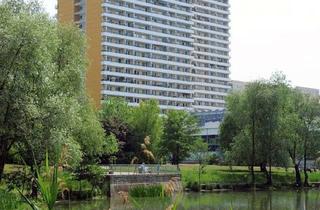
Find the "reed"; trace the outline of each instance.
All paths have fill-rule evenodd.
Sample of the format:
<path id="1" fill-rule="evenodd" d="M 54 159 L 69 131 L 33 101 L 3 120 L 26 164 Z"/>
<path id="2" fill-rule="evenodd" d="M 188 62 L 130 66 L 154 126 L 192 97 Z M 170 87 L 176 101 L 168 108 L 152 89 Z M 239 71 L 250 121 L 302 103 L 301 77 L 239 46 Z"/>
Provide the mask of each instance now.
<path id="1" fill-rule="evenodd" d="M 49 163 L 48 153 L 47 151 L 45 161 L 44 172 L 40 174 L 40 170 L 37 166 L 36 169 L 36 176 L 34 177 L 37 183 L 37 185 L 40 191 L 40 194 L 48 210 L 53 210 L 53 208 L 56 202 L 58 195 L 59 188 L 58 175 L 58 164 L 55 164 L 53 168 L 50 168 Z M 23 193 L 19 191 L 19 192 L 29 206 L 34 210 L 38 210 L 40 209 L 35 203 L 35 202 L 26 197 Z"/>
<path id="2" fill-rule="evenodd" d="M 145 186 L 137 186 L 133 187 L 129 190 L 129 194 L 130 196 L 135 198 L 148 197 L 163 197 L 165 196 L 164 189 L 163 185 L 149 185 Z"/>
<path id="3" fill-rule="evenodd" d="M 58 164 L 54 164 L 53 170 L 50 169 L 49 163 L 48 154 L 46 154 L 45 169 L 44 176 L 41 176 L 41 175 L 38 169 L 37 174 L 38 178 L 37 179 L 37 183 L 41 193 L 43 199 L 46 205 L 49 210 L 52 210 L 57 199 L 59 189 L 58 176 Z"/>

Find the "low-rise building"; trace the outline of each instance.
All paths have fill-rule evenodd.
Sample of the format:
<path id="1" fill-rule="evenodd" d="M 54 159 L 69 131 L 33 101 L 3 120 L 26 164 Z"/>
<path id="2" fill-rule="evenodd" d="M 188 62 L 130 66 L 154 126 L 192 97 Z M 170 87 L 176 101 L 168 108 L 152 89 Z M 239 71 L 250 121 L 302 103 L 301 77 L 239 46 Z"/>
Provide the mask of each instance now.
<path id="1" fill-rule="evenodd" d="M 205 111 L 193 112 L 194 115 L 198 118 L 200 126 L 200 133 L 196 135 L 202 136 L 201 137 L 208 143 L 209 147 L 209 150 L 213 152 L 219 152 L 220 150 L 219 142 L 218 140 L 220 123 L 222 122 L 224 115 L 226 111 L 224 108 L 223 110 Z M 318 89 L 296 86 L 295 88 L 303 93 L 312 95 L 313 96 L 319 96 L 319 89 Z M 235 91 L 243 91 L 248 83 L 248 82 L 239 81 L 233 80 L 232 83 L 232 90 Z"/>
<path id="2" fill-rule="evenodd" d="M 202 137 L 208 144 L 209 146 L 209 150 L 213 152 L 218 152 L 220 148 L 219 147 L 218 137 L 219 133 L 219 128 L 220 124 L 222 121 L 224 116 L 225 110 L 214 110 L 216 111 L 196 112 L 192 113 L 198 118 L 200 126 L 200 132 L 198 135 Z"/>

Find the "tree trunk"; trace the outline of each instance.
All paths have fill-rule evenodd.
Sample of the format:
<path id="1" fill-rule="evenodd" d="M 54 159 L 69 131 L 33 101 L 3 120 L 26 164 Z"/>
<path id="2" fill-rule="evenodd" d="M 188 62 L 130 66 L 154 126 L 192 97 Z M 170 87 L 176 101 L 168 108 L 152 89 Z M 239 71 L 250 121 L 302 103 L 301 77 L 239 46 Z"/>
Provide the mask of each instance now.
<path id="1" fill-rule="evenodd" d="M 7 148 L 7 144 L 3 142 L 1 142 L 0 149 L 0 183 L 1 183 L 4 172 L 4 168 L 8 153 Z"/>
<path id="2" fill-rule="evenodd" d="M 199 193 L 201 190 L 201 162 L 199 161 L 198 175 L 198 183 Z"/>
<path id="3" fill-rule="evenodd" d="M 307 159 L 307 141 L 305 138 L 304 143 L 304 187 L 309 187 L 308 179 L 307 168 L 307 163 L 306 165 Z"/>
<path id="4" fill-rule="evenodd" d="M 304 182 L 304 187 L 309 187 L 308 179 L 308 175 L 307 170 L 304 170 L 305 179 Z"/>
<path id="5" fill-rule="evenodd" d="M 31 165 L 31 169 L 30 169 L 33 176 L 33 178 L 31 184 L 31 192 L 30 196 L 34 198 L 37 198 L 38 196 L 38 187 L 36 179 L 38 178 L 37 175 L 36 171 L 35 170 L 33 165 Z"/>
<path id="6" fill-rule="evenodd" d="M 254 172 L 255 158 L 255 120 L 253 116 L 252 123 L 252 147 L 251 162 L 251 166 L 250 170 L 251 170 L 252 183 L 251 183 L 253 188 L 255 188 L 255 176 Z"/>
<path id="7" fill-rule="evenodd" d="M 179 158 L 180 159 L 179 157 L 180 153 L 180 148 L 181 147 L 177 146 L 177 150 L 176 159 L 177 166 L 177 170 L 180 171 L 179 162 L 180 162 Z"/>
<path id="8" fill-rule="evenodd" d="M 260 171 L 264 173 L 266 178 L 266 184 L 269 184 L 269 173 L 267 169 L 267 164 L 265 163 L 261 163 L 260 166 Z"/>
<path id="9" fill-rule="evenodd" d="M 260 172 L 264 172 L 265 174 L 266 170 L 267 172 L 266 165 L 265 163 L 261 163 L 260 166 Z"/>
<path id="10" fill-rule="evenodd" d="M 294 167 L 295 169 L 295 175 L 296 183 L 296 187 L 301 187 L 301 183 L 302 185 L 301 181 L 301 177 L 299 169 L 299 165 L 297 164 L 296 163 Z"/>
<path id="11" fill-rule="evenodd" d="M 272 164 L 270 160 L 269 166 L 269 170 L 267 184 L 270 186 L 272 186 L 273 182 L 272 184 Z"/>

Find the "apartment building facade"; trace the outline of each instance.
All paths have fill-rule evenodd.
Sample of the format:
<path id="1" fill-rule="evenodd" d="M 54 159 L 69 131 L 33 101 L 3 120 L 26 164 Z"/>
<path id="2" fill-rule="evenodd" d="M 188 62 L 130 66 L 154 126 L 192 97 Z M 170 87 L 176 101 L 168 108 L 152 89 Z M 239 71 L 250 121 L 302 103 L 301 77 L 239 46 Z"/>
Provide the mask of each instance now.
<path id="1" fill-rule="evenodd" d="M 87 87 L 89 94 L 94 100 L 98 106 L 105 98 L 112 96 L 122 96 L 133 106 L 137 105 L 141 100 L 158 99 L 161 109 L 206 110 L 224 109 L 225 103 L 225 98 L 231 88 L 231 82 L 229 78 L 229 5 L 228 0 L 58 0 L 58 18 L 61 23 L 73 22 L 79 26 L 86 34 L 88 38 L 88 49 L 89 65 L 87 75 Z"/>

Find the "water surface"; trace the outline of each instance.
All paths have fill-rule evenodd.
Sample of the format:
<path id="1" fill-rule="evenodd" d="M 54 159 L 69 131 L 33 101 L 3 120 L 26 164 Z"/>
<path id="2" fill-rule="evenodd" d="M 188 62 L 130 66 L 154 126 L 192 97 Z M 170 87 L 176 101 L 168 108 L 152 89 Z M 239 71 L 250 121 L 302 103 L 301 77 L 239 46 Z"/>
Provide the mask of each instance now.
<path id="1" fill-rule="evenodd" d="M 204 193 L 200 194 L 194 193 L 185 193 L 182 198 L 178 198 L 179 202 L 179 210 L 320 210 L 320 190 L 310 190 L 308 191 L 268 191 L 246 192 L 232 192 L 210 193 Z M 168 206 L 174 202 L 170 199 L 151 198 L 141 199 L 136 199 L 136 200 L 124 205 L 121 200 L 110 200 L 106 198 L 102 198 L 97 200 L 66 203 L 57 205 L 57 210 L 109 210 L 110 208 L 113 210 L 157 210 L 165 210 Z"/>

